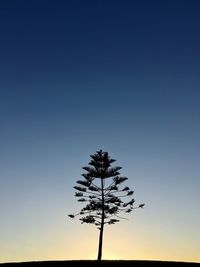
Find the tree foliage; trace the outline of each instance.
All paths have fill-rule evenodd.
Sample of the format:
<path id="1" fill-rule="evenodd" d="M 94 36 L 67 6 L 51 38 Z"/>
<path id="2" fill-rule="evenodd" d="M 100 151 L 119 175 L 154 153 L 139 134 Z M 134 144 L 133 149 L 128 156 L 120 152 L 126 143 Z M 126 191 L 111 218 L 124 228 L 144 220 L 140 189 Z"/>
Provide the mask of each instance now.
<path id="1" fill-rule="evenodd" d="M 98 259 L 101 260 L 101 255 L 104 225 L 112 225 L 124 218 L 119 216 L 120 213 L 129 213 L 138 208 L 143 208 L 145 204 L 141 204 L 137 206 L 134 206 L 135 201 L 133 197 L 134 193 L 128 186 L 122 187 L 122 185 L 128 178 L 120 175 L 121 167 L 117 166 L 111 167 L 111 164 L 115 162 L 115 160 L 109 157 L 108 152 L 103 152 L 102 150 L 98 150 L 94 155 L 90 155 L 91 159 L 89 166 L 83 167 L 84 173 L 82 174 L 83 180 L 77 180 L 76 184 L 78 185 L 74 186 L 75 192 L 75 196 L 79 202 L 85 202 L 86 205 L 81 209 L 79 213 L 75 214 L 71 214 L 67 215 L 71 218 L 75 218 L 77 215 L 82 223 L 94 224 L 100 230 L 99 247 Z"/>

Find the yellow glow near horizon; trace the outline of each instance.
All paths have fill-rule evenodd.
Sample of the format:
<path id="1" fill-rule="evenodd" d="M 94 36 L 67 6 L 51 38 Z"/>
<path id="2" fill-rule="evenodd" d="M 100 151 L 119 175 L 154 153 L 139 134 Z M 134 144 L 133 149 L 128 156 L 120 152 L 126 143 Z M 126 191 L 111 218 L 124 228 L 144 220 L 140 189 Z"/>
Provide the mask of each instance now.
<path id="1" fill-rule="evenodd" d="M 102 259 L 105 260 L 119 260 L 120 258 L 118 254 L 117 256 L 117 253 L 110 251 L 105 251 L 102 256 Z M 95 254 L 91 254 L 88 258 L 88 259 L 93 260 L 97 259 L 97 253 Z"/>
<path id="2" fill-rule="evenodd" d="M 121 259 L 120 255 L 117 254 L 117 253 L 110 251 L 103 253 L 105 254 L 103 258 L 103 259 L 108 260 L 117 260 Z"/>
<path id="3" fill-rule="evenodd" d="M 147 208 L 144 212 L 139 212 L 127 221 L 123 221 L 111 227 L 105 227 L 103 244 L 102 259 L 109 260 L 151 260 L 174 261 L 200 262 L 200 258 L 199 251 L 200 251 L 199 234 L 194 228 L 188 229 L 183 226 L 181 221 L 177 224 L 170 220 L 166 219 L 161 211 L 157 217 L 155 222 Z M 47 226 L 38 224 L 33 225 L 29 228 L 24 228 L 10 236 L 10 243 L 3 242 L 0 246 L 1 255 L 0 256 L 0 262 L 27 261 L 37 260 L 41 261 L 46 260 L 88 260 L 86 259 L 96 260 L 97 257 L 99 232 L 96 228 L 89 225 L 82 225 L 77 221 L 64 222 L 60 223 L 61 219 L 59 217 L 58 222 L 52 220 Z M 27 235 L 21 235 L 24 231 Z"/>

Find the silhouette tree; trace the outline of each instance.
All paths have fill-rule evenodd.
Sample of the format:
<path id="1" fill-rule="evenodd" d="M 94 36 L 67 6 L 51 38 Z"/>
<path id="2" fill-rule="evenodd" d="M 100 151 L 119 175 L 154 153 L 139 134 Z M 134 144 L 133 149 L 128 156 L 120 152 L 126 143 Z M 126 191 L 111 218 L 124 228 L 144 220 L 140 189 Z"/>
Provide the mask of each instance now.
<path id="1" fill-rule="evenodd" d="M 122 168 L 117 166 L 111 168 L 111 164 L 116 161 L 110 157 L 107 152 L 103 152 L 102 150 L 98 150 L 94 155 L 90 155 L 91 159 L 88 166 L 82 168 L 87 172 L 82 174 L 84 179 L 76 182 L 78 185 L 74 186 L 75 191 L 76 189 L 75 195 L 78 199 L 79 202 L 85 202 L 86 206 L 82 208 L 80 212 L 76 214 L 71 214 L 67 215 L 71 218 L 78 216 L 80 216 L 81 223 L 87 223 L 96 225 L 100 231 L 99 238 L 98 255 L 97 260 L 101 260 L 102 256 L 102 251 L 103 237 L 104 227 L 106 224 L 110 225 L 114 224 L 125 218 L 119 217 L 119 213 L 123 212 L 128 213 L 132 212 L 135 209 L 144 207 L 144 204 L 141 204 L 135 207 L 134 204 L 135 201 L 133 197 L 134 191 L 130 190 L 130 188 L 126 186 L 121 189 L 121 184 L 129 178 L 121 176 L 119 170 Z"/>

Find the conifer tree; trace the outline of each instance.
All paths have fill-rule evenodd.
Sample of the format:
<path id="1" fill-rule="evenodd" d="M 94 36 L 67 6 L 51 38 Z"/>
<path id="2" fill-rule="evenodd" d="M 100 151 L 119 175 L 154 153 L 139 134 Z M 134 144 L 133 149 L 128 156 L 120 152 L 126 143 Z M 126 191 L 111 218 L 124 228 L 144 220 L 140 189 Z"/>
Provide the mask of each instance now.
<path id="1" fill-rule="evenodd" d="M 108 153 L 101 150 L 98 150 L 94 155 L 90 155 L 91 159 L 88 166 L 82 169 L 86 172 L 82 174 L 83 178 L 82 180 L 78 180 L 76 186 L 74 186 L 75 192 L 75 197 L 77 197 L 79 202 L 84 202 L 86 205 L 82 208 L 80 212 L 76 214 L 69 214 L 70 219 L 80 215 L 80 220 L 82 224 L 85 223 L 94 224 L 100 231 L 99 238 L 98 255 L 97 260 L 101 260 L 102 256 L 102 251 L 103 237 L 104 227 L 106 224 L 110 225 L 114 224 L 118 222 L 123 218 L 118 215 L 122 212 L 129 213 L 138 208 L 142 208 L 145 204 L 141 204 L 137 206 L 134 206 L 135 201 L 133 197 L 134 192 L 127 186 L 121 187 L 122 183 L 123 183 L 129 178 L 121 176 L 119 170 L 122 168 L 117 166 L 111 167 L 111 164 L 115 162 L 115 160 L 111 158 Z"/>

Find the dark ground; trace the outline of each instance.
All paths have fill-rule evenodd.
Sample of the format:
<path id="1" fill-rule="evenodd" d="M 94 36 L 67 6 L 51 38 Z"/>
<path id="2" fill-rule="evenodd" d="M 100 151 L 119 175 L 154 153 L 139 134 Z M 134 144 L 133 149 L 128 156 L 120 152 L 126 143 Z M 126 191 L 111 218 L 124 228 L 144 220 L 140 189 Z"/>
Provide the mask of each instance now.
<path id="1" fill-rule="evenodd" d="M 128 261 L 122 260 L 102 260 L 101 262 L 90 260 L 82 260 L 78 261 L 74 260 L 75 261 L 46 261 L 32 262 L 12 263 L 4 263 L 0 264 L 0 267 L 52 267 L 50 266 L 56 267 L 54 266 L 63 267 L 76 267 L 74 266 L 83 267 L 102 266 L 107 267 L 111 266 L 116 267 L 122 266 L 131 267 L 139 267 L 143 266 L 150 267 L 156 266 L 154 267 L 169 267 L 167 266 L 174 267 L 200 267 L 200 263 L 180 262 L 160 261 L 133 261 L 126 260 Z"/>

